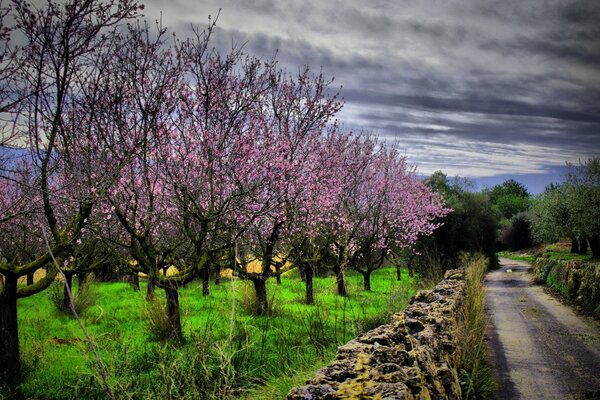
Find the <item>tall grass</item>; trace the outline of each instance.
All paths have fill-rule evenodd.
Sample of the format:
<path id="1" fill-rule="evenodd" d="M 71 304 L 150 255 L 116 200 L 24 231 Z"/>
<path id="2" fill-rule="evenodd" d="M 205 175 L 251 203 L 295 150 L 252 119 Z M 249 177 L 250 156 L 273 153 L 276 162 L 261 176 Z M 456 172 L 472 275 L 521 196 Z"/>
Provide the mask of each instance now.
<path id="1" fill-rule="evenodd" d="M 465 400 L 478 399 L 494 399 L 496 391 L 492 368 L 487 358 L 487 348 L 484 340 L 488 322 L 488 318 L 485 311 L 485 289 L 483 283 L 488 263 L 484 256 L 474 256 L 476 257 L 462 259 L 465 267 L 466 296 L 459 315 L 457 360 L 459 365 L 462 394 Z"/>
<path id="2" fill-rule="evenodd" d="M 146 305 L 143 280 L 141 292 L 134 292 L 127 283 L 93 283 L 98 295 L 97 302 L 81 316 L 99 350 L 110 374 L 110 383 L 118 397 L 136 399 L 190 398 L 205 399 L 252 398 L 284 398 L 290 389 L 301 384 L 321 366 L 328 364 L 335 355 L 336 347 L 386 319 L 389 314 L 403 309 L 414 292 L 413 283 L 405 272 L 402 282 L 396 281 L 395 268 L 385 268 L 374 273 L 372 292 L 362 291 L 362 277 L 351 273 L 347 276 L 349 296 L 342 298 L 335 294 L 335 278 L 314 278 L 315 305 L 304 305 L 304 284 L 292 274 L 283 278 L 281 286 L 268 282 L 270 301 L 276 307 L 272 316 L 252 316 L 252 296 L 245 283 L 237 281 L 232 286 L 225 277 L 221 285 L 213 286 L 209 297 L 202 297 L 200 282 L 194 282 L 179 290 L 184 338 L 182 343 L 161 340 L 160 330 L 153 333 L 150 315 L 155 310 L 155 326 L 160 328 L 164 310 L 164 292 L 157 291 L 155 304 Z M 104 394 L 100 380 L 76 323 L 67 315 L 50 312 L 54 307 L 46 294 L 19 300 L 20 335 L 26 378 L 18 389 L 20 397 L 53 399 L 72 398 L 101 398 Z"/>
<path id="3" fill-rule="evenodd" d="M 73 295 L 73 305 L 77 314 L 81 314 L 96 304 L 99 295 L 97 291 L 92 278 L 90 277 L 81 285 L 72 285 L 73 290 L 77 286 L 77 291 L 72 290 Z M 69 315 L 72 315 L 72 311 L 65 301 L 64 299 L 65 293 L 63 281 L 56 280 L 50 287 L 47 292 L 48 297 L 58 312 Z"/>

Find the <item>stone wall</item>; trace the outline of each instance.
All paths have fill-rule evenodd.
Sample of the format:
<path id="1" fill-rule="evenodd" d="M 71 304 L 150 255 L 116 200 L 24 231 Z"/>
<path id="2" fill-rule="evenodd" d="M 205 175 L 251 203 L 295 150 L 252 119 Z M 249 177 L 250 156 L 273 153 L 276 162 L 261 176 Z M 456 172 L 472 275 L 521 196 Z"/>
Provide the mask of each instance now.
<path id="1" fill-rule="evenodd" d="M 578 261 L 559 261 L 546 258 L 538 258 L 532 263 L 532 267 L 535 277 L 538 281 L 546 284 L 561 294 L 564 298 L 577 304 L 587 311 L 594 313 L 600 316 L 600 263 L 596 262 Z"/>
<path id="2" fill-rule="evenodd" d="M 458 323 L 458 312 L 464 296 L 465 288 L 462 271 L 452 270 L 446 273 L 444 280 L 431 290 L 421 291 L 414 296 L 405 311 L 394 315 L 390 324 L 381 326 L 358 337 L 338 348 L 335 361 L 317 372 L 316 377 L 303 386 L 290 391 L 287 398 L 293 400 L 308 399 L 461 399 L 458 372 L 454 358 L 456 343 L 455 331 Z"/>

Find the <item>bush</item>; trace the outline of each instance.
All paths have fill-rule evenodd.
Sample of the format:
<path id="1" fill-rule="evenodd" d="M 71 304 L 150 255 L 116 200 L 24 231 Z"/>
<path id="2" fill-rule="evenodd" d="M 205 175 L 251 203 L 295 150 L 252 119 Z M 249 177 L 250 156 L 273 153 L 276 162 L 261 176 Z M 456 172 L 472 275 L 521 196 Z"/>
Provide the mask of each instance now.
<path id="1" fill-rule="evenodd" d="M 98 299 L 98 291 L 93 287 L 94 280 L 90 277 L 88 277 L 84 284 L 78 287 L 77 291 L 73 290 L 75 285 L 72 285 L 71 290 L 73 297 L 73 302 L 76 313 L 80 315 L 88 309 L 96 304 Z M 71 315 L 72 311 L 66 304 L 64 298 L 65 294 L 64 281 L 58 281 L 53 282 L 48 292 L 48 297 L 58 312 Z"/>
<path id="2" fill-rule="evenodd" d="M 504 230 L 501 235 L 501 242 L 505 243 L 511 251 L 516 251 L 532 247 L 534 243 L 531 230 L 531 224 L 529 216 L 527 213 L 523 212 L 516 215 L 512 218 L 510 227 Z"/>
<path id="3" fill-rule="evenodd" d="M 171 339 L 175 336 L 172 325 L 169 320 L 166 308 L 157 298 L 146 303 L 145 314 L 149 331 L 156 340 L 163 341 Z"/>
<path id="4" fill-rule="evenodd" d="M 240 291 L 240 295 L 238 300 L 243 310 L 249 315 L 260 315 L 260 309 L 257 297 L 253 285 L 249 282 L 245 282 Z M 271 316 L 280 314 L 280 305 L 277 298 L 277 289 L 272 287 L 268 286 L 268 309 L 266 315 Z"/>

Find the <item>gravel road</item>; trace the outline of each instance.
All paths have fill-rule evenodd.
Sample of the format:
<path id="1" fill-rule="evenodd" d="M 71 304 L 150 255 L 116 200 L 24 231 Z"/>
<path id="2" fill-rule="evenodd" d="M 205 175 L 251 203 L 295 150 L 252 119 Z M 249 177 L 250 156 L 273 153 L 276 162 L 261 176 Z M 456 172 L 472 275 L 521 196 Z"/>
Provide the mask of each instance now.
<path id="1" fill-rule="evenodd" d="M 486 302 L 490 318 L 489 345 L 493 361 L 496 365 L 500 399 L 600 399 L 600 322 L 577 315 L 569 308 L 545 292 L 542 286 L 535 284 L 527 271 L 531 267 L 526 263 L 501 258 L 501 269 L 489 273 L 486 279 Z"/>

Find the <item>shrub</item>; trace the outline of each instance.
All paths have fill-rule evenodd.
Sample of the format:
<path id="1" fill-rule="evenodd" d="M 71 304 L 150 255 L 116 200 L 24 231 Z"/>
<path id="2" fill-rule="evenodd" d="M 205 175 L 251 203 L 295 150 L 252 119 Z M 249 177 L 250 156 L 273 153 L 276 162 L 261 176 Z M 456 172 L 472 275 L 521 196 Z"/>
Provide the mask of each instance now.
<path id="1" fill-rule="evenodd" d="M 260 315 L 260 308 L 253 285 L 249 282 L 246 281 L 239 293 L 238 300 L 243 310 L 249 315 Z M 281 312 L 277 297 L 277 288 L 271 287 L 268 286 L 268 309 L 266 315 L 271 316 L 277 315 Z"/>
<path id="2" fill-rule="evenodd" d="M 73 296 L 73 302 L 75 310 L 78 315 L 83 313 L 92 306 L 96 304 L 98 299 L 98 293 L 94 286 L 94 282 L 92 278 L 88 277 L 84 284 L 78 287 L 76 291 L 74 289 L 75 284 L 71 288 L 71 292 Z M 71 314 L 72 310 L 65 304 L 64 297 L 66 294 L 64 288 L 64 282 L 56 280 L 58 281 L 53 282 L 48 292 L 48 297 L 58 312 L 66 314 Z"/>
<path id="3" fill-rule="evenodd" d="M 511 251 L 515 251 L 527 248 L 532 247 L 534 243 L 532 236 L 530 219 L 527 213 L 523 212 L 516 215 L 512 218 L 511 225 L 501 233 L 501 242 L 505 243 Z"/>
<path id="4" fill-rule="evenodd" d="M 156 340 L 163 341 L 171 339 L 175 336 L 172 325 L 171 326 L 165 306 L 157 299 L 146 302 L 145 315 L 149 331 Z"/>

